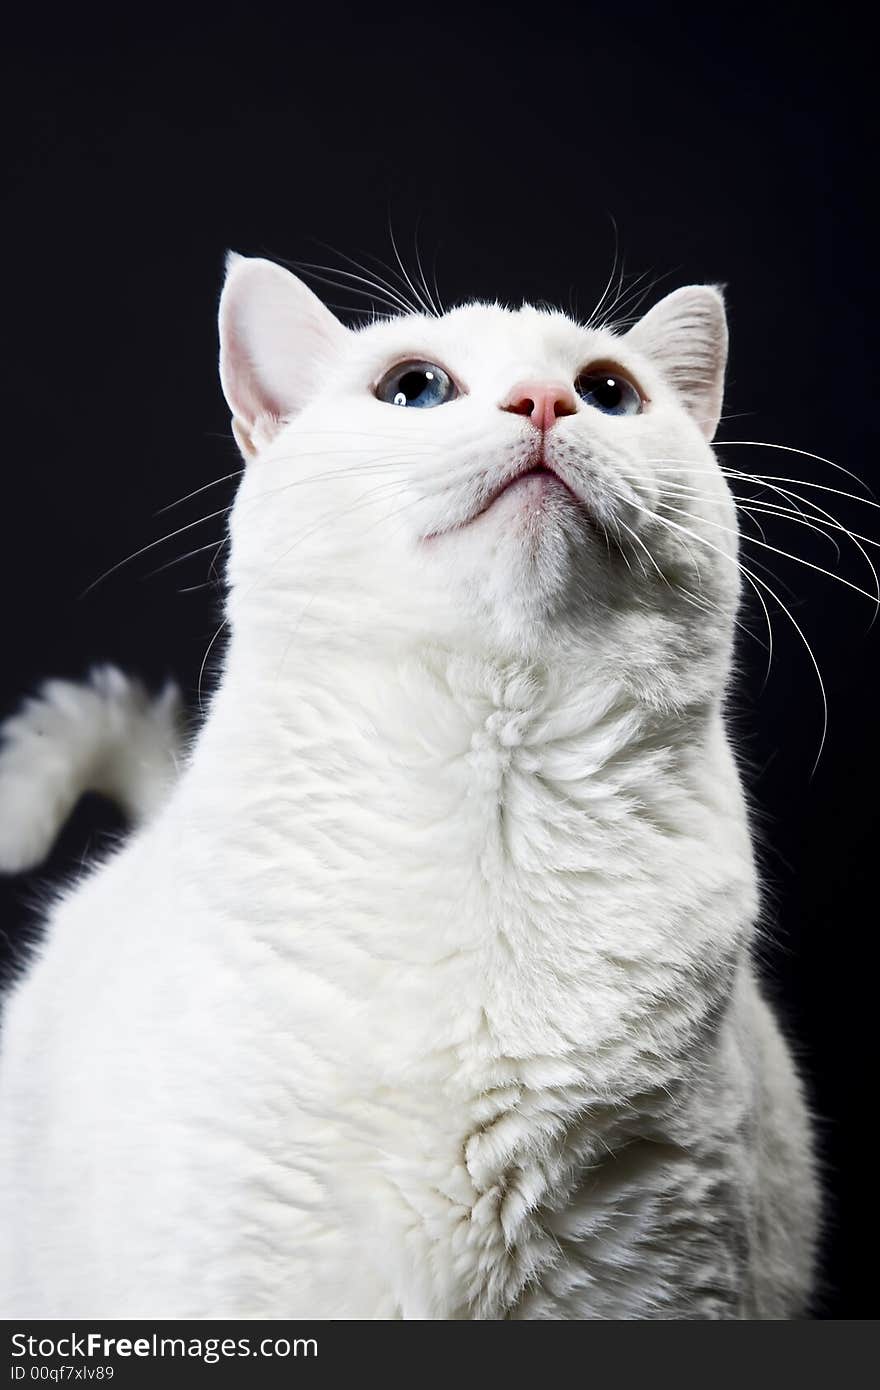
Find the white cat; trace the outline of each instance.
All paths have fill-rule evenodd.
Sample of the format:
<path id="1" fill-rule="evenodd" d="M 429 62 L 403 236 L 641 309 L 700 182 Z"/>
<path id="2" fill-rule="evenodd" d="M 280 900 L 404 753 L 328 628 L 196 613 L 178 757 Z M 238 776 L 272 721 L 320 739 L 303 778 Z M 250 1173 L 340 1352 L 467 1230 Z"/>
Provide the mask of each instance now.
<path id="1" fill-rule="evenodd" d="M 172 696 L 153 707 L 118 675 L 102 673 L 90 690 L 55 684 L 9 726 L 0 765 L 0 858 L 8 871 L 39 859 L 81 789 L 99 785 L 147 817 L 126 844 L 54 903 L 45 939 L 6 999 L 0 1067 L 0 1308 L 7 1317 L 542 1319 L 790 1318 L 809 1307 L 818 1196 L 806 1108 L 787 1048 L 761 994 L 750 954 L 759 908 L 748 821 L 723 718 L 739 592 L 735 508 L 710 446 L 721 405 L 727 331 L 719 292 L 698 286 L 671 293 L 627 333 L 582 326 L 559 313 L 473 303 L 439 317 L 408 315 L 349 331 L 296 278 L 267 261 L 232 258 L 221 305 L 221 374 L 246 468 L 232 517 L 226 667 L 208 716 L 175 781 L 167 775 L 175 736 Z"/>

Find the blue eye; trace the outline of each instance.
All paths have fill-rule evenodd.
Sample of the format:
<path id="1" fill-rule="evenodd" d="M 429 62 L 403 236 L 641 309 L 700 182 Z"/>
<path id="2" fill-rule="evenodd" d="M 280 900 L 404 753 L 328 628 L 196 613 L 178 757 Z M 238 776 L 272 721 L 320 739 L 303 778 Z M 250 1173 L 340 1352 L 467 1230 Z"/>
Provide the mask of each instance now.
<path id="1" fill-rule="evenodd" d="M 642 408 L 642 398 L 637 388 L 617 370 L 605 369 L 600 366 L 587 369 L 579 375 L 575 383 L 576 390 L 585 403 L 608 415 L 634 415 L 640 413 Z"/>
<path id="2" fill-rule="evenodd" d="M 429 408 L 441 405 L 455 399 L 460 394 L 447 372 L 435 364 L 421 361 L 409 361 L 395 366 L 386 373 L 375 388 L 375 394 L 380 401 L 397 406 L 421 408 Z"/>

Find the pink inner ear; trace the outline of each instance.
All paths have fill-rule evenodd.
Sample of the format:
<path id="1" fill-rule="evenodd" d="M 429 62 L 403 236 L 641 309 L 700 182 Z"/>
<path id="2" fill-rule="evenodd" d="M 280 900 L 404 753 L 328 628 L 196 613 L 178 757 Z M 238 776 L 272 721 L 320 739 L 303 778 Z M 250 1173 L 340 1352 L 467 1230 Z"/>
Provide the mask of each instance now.
<path id="1" fill-rule="evenodd" d="M 708 439 L 713 437 L 721 411 L 727 351 L 727 329 L 722 295 L 715 287 L 696 285 L 673 291 L 650 310 L 626 335 L 633 346 L 651 359 L 678 393 L 685 407 Z"/>
<path id="2" fill-rule="evenodd" d="M 298 278 L 267 260 L 233 257 L 230 261 L 219 312 L 221 382 L 234 419 L 236 437 L 244 452 L 253 452 L 277 430 L 279 422 L 301 411 L 319 387 L 322 375 L 342 350 L 349 332 Z"/>

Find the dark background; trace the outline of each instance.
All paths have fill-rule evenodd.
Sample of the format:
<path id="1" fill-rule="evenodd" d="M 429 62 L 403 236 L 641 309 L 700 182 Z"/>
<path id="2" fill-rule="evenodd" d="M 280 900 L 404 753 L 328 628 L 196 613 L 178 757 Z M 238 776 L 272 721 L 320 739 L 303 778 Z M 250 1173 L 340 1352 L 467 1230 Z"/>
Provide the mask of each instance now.
<path id="1" fill-rule="evenodd" d="M 202 657 L 219 620 L 220 589 L 209 576 L 211 549 L 157 574 L 156 568 L 224 535 L 220 515 L 126 563 L 82 599 L 81 591 L 122 557 L 230 502 L 231 481 L 160 517 L 157 509 L 239 466 L 216 376 L 215 312 L 225 248 L 346 268 L 342 255 L 393 261 L 388 219 L 410 268 L 417 243 L 447 302 L 475 296 L 572 302 L 586 316 L 610 274 L 617 235 L 627 271 L 657 282 L 648 302 L 675 285 L 709 279 L 727 284 L 733 352 L 722 439 L 774 441 L 823 455 L 876 483 L 874 269 L 863 196 L 875 166 L 863 42 L 832 15 L 790 6 L 698 16 L 676 7 L 588 5 L 459 11 L 435 5 L 354 13 L 328 7 L 306 20 L 242 10 L 234 21 L 203 23 L 138 11 L 129 22 L 41 15 L 3 36 L 2 487 L 0 494 L 0 717 L 39 679 L 110 659 L 154 682 L 174 672 L 192 704 Z M 819 1317 L 873 1317 L 876 1230 L 873 1144 L 877 958 L 875 802 L 880 624 L 869 634 L 870 604 L 829 577 L 749 546 L 792 591 L 779 590 L 814 648 L 829 694 L 829 735 L 817 772 L 811 776 L 821 730 L 821 697 L 808 655 L 785 617 L 776 612 L 773 673 L 762 691 L 764 651 L 745 640 L 731 712 L 756 817 L 768 890 L 768 929 L 761 951 L 802 1058 L 820 1125 L 830 1204 Z M 62 878 L 117 822 L 93 799 L 81 806 L 47 869 L 25 880 L 0 882 L 0 929 L 13 957 L 46 882 Z M 861 491 L 830 465 L 768 449 L 721 450 L 734 466 Z M 835 570 L 834 548 L 805 527 L 769 520 L 767 541 Z M 815 490 L 810 495 L 863 535 L 880 536 L 877 509 Z M 870 588 L 869 570 L 845 538 L 838 574 Z M 326 298 L 353 307 L 364 301 L 339 288 Z M 762 618 L 752 602 L 746 621 L 760 634 Z"/>

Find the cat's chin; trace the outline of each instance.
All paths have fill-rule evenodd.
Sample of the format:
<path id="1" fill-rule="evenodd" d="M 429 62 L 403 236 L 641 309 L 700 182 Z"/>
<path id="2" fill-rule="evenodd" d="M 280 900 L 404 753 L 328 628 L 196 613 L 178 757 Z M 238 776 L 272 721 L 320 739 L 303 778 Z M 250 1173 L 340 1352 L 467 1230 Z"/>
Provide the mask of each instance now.
<path id="1" fill-rule="evenodd" d="M 570 561 L 598 535 L 598 529 L 585 504 L 559 475 L 545 467 L 536 467 L 512 479 L 469 522 L 426 538 L 430 548 L 447 549 L 456 562 L 486 564 L 504 570 L 524 567 L 528 574 L 537 566 L 543 570 L 552 562 L 556 567 L 566 554 Z"/>
<path id="2" fill-rule="evenodd" d="M 443 570 L 443 587 L 457 595 L 454 605 L 465 625 L 475 623 L 492 640 L 519 652 L 525 645 L 540 651 L 557 628 L 580 628 L 586 615 L 580 610 L 595 599 L 604 612 L 610 601 L 607 545 L 584 505 L 556 478 L 530 473 L 516 480 L 491 506 L 470 524 L 434 538 L 424 551 Z"/>
<path id="3" fill-rule="evenodd" d="M 560 506 L 578 515 L 585 521 L 590 519 L 585 502 L 561 474 L 545 462 L 541 461 L 509 478 L 466 519 L 449 527 L 430 532 L 425 537 L 425 542 L 431 544 L 467 531 L 485 531 L 486 527 L 495 525 L 523 527 L 530 535 L 541 526 L 555 524 L 560 518 Z"/>

